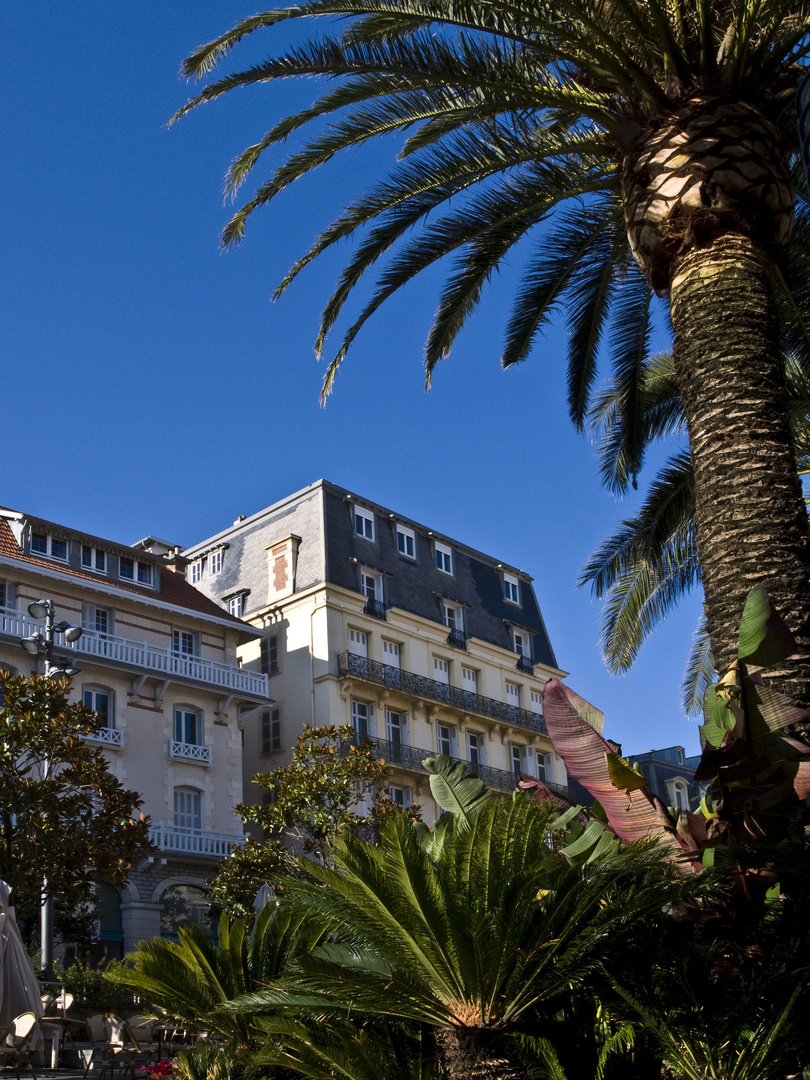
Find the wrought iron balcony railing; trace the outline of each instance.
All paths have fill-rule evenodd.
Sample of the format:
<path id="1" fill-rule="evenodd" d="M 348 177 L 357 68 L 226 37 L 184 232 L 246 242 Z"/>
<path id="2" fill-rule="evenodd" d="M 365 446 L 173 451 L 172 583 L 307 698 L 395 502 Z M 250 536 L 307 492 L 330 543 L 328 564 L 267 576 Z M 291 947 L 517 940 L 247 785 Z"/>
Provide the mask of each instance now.
<path id="1" fill-rule="evenodd" d="M 530 657 L 521 654 L 516 664 L 516 669 L 527 674 L 533 674 L 534 667 Z"/>
<path id="2" fill-rule="evenodd" d="M 447 639 L 447 644 L 457 648 L 466 649 L 466 634 L 461 630 L 453 628 L 455 629 L 450 629 Z"/>
<path id="3" fill-rule="evenodd" d="M 55 641 L 58 646 L 115 663 L 120 663 L 170 677 L 174 675 L 219 688 L 230 693 L 247 693 L 253 696 L 268 698 L 268 676 L 231 665 L 227 665 L 200 657 L 178 653 L 168 648 L 130 640 L 111 634 L 103 634 L 91 629 L 84 629 L 81 637 L 75 642 L 66 641 L 63 634 L 57 632 Z M 43 633 L 45 627 L 25 613 L 7 608 L 0 608 L 0 632 L 18 638 Z"/>
<path id="4" fill-rule="evenodd" d="M 208 831 L 173 826 L 163 821 L 159 821 L 151 826 L 149 832 L 149 840 L 158 851 L 221 858 L 229 856 L 235 848 L 244 842 L 245 837 Z"/>
<path id="5" fill-rule="evenodd" d="M 382 620 L 386 620 L 386 610 L 384 602 L 374 599 L 368 598 L 363 610 L 365 614 L 369 615 Z"/>
<path id="6" fill-rule="evenodd" d="M 356 734 L 352 742 L 357 745 L 364 741 L 373 743 L 381 758 L 388 764 L 424 773 L 428 771 L 423 764 L 424 760 L 436 756 L 436 752 L 393 741 L 372 737 L 362 738 Z M 454 756 L 453 761 L 462 763 L 468 771 L 477 775 L 488 787 L 503 791 L 513 791 L 517 786 L 520 774 L 484 765 L 475 765 Z M 573 798 L 571 790 L 566 786 L 548 783 L 551 789 L 566 798 Z M 343 744 L 344 753 L 347 744 Z"/>
<path id="7" fill-rule="evenodd" d="M 541 715 L 441 682 L 348 652 L 338 655 L 338 677 L 352 676 L 375 684 L 397 689 L 416 697 L 436 701 L 461 711 L 473 713 L 541 733 L 546 733 L 546 726 Z"/>

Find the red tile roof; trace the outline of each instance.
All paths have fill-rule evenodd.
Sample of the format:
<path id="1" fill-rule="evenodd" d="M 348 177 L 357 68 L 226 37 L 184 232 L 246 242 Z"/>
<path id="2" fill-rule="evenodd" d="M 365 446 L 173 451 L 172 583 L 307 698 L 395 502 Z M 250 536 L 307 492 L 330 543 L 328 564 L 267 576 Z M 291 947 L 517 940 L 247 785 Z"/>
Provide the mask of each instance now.
<path id="1" fill-rule="evenodd" d="M 174 606 L 224 620 L 245 631 L 253 631 L 250 625 L 232 615 L 194 587 L 182 576 L 160 565 L 160 559 L 152 557 L 149 561 L 156 565 L 160 574 L 160 592 L 78 569 L 24 553 L 20 547 L 6 519 L 0 515 L 0 554 L 31 566 L 55 570 L 67 576 L 108 586 L 149 599 L 159 598 Z M 73 535 L 74 531 L 38 518 L 34 521 L 62 534 Z M 144 553 L 135 549 L 127 549 L 125 545 L 114 544 L 101 538 L 97 538 L 100 544 L 124 550 L 131 550 L 134 558 L 142 557 Z M 83 538 L 89 534 L 80 533 Z"/>

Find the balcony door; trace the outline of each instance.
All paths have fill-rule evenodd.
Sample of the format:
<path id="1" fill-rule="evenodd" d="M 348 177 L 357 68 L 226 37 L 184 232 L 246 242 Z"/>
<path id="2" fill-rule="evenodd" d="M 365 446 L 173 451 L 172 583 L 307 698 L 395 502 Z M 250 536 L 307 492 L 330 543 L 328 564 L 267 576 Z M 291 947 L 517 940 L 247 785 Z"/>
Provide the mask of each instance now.
<path id="1" fill-rule="evenodd" d="M 199 832 L 202 827 L 201 800 L 201 794 L 198 790 L 183 788 L 176 788 L 174 792 L 174 823 L 176 828 L 191 831 Z"/>
<path id="2" fill-rule="evenodd" d="M 382 653 L 383 663 L 389 669 L 385 673 L 386 684 L 393 686 L 400 686 L 401 682 L 400 673 L 401 666 L 400 659 L 400 647 L 398 643 L 382 639 Z"/>
<path id="3" fill-rule="evenodd" d="M 349 647 L 348 651 L 352 654 L 365 658 L 368 658 L 368 642 L 366 633 L 349 628 Z"/>
<path id="4" fill-rule="evenodd" d="M 393 710 L 386 710 L 386 737 L 389 743 L 389 756 L 391 761 L 400 763 L 403 759 L 402 747 L 408 746 L 408 720 L 407 713 Z"/>

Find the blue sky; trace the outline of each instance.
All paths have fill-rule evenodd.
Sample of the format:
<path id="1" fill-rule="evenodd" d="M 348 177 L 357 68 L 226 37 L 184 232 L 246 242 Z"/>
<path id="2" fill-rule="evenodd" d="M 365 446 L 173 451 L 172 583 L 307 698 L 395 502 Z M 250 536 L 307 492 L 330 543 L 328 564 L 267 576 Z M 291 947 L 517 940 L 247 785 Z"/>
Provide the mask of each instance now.
<path id="1" fill-rule="evenodd" d="M 385 170 L 394 143 L 330 163 L 255 217 L 241 248 L 221 254 L 217 237 L 230 212 L 222 199 L 222 177 L 230 160 L 285 112 L 309 102 L 316 85 L 253 88 L 207 106 L 167 130 L 164 123 L 193 92 L 177 75 L 181 58 L 257 8 L 234 0 L 186 0 L 114 6 L 97 0 L 5 0 L 0 17 L 7 48 L 0 121 L 2 135 L 3 287 L 1 291 L 6 453 L 0 502 L 126 543 L 151 533 L 188 546 L 323 476 L 531 573 L 559 663 L 576 690 L 606 712 L 606 732 L 631 753 L 678 743 L 698 753 L 698 724 L 680 713 L 678 686 L 700 605 L 695 596 L 647 644 L 635 669 L 623 679 L 607 675 L 598 648 L 599 605 L 575 585 L 580 566 L 619 520 L 633 513 L 653 470 L 648 466 L 637 496 L 619 503 L 599 486 L 594 448 L 572 430 L 565 412 L 565 333 L 553 326 L 525 365 L 503 372 L 497 361 L 515 267 L 506 267 L 426 394 L 420 356 L 440 276 L 429 276 L 386 305 L 368 325 L 348 357 L 326 409 L 317 404 L 323 370 L 313 356 L 317 317 L 349 249 L 344 248 L 309 269 L 277 304 L 269 303 L 272 289 L 294 260 L 373 172 Z M 233 54 L 241 68 L 275 47 L 266 33 Z"/>

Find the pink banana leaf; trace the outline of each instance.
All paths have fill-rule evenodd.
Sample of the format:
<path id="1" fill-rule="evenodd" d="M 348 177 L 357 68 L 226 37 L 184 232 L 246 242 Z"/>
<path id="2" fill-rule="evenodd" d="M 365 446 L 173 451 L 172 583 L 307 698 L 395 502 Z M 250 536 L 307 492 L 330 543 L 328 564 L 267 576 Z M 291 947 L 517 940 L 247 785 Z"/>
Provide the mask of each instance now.
<path id="1" fill-rule="evenodd" d="M 617 835 L 627 842 L 655 840 L 686 870 L 699 871 L 701 867 L 689 845 L 678 836 L 676 824 L 659 799 L 642 789 L 631 794 L 614 786 L 610 777 L 607 756 L 615 753 L 614 747 L 597 732 L 584 717 L 594 711 L 586 701 L 558 680 L 550 680 L 544 689 L 544 715 L 549 735 L 556 751 L 563 758 L 569 775 L 585 787 L 602 806 L 610 824 Z"/>

